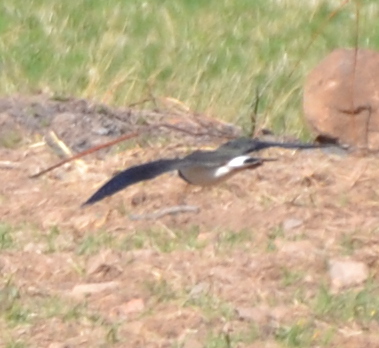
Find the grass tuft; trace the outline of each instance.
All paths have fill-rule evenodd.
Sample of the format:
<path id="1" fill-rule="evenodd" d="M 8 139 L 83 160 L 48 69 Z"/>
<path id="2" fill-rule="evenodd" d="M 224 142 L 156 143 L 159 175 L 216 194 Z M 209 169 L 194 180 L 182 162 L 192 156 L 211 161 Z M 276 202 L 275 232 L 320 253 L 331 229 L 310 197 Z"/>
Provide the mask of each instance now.
<path id="1" fill-rule="evenodd" d="M 355 321 L 363 324 L 372 321 L 379 321 L 379 302 L 377 289 L 368 283 L 364 289 L 358 290 L 350 289 L 338 294 L 334 294 L 326 287 L 321 287 L 315 299 L 314 308 L 316 315 L 327 318 L 332 321 L 341 321 L 348 322 Z"/>
<path id="2" fill-rule="evenodd" d="M 12 235 L 13 231 L 12 227 L 8 224 L 0 222 L 0 250 L 5 249 L 11 248 L 14 244 L 13 238 Z"/>

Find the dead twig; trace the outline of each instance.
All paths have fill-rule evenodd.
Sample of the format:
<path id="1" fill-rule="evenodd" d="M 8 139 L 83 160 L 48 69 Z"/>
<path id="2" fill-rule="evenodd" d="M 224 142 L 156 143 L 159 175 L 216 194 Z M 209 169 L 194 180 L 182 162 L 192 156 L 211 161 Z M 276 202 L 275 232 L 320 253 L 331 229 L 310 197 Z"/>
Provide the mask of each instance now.
<path id="1" fill-rule="evenodd" d="M 84 156 L 92 153 L 104 148 L 111 146 L 120 142 L 139 135 L 139 132 L 133 132 L 135 133 L 128 134 L 120 137 L 114 140 L 101 145 L 96 146 L 89 149 L 81 152 L 71 157 L 67 158 L 48 168 L 30 176 L 32 178 L 36 178 L 49 172 L 52 170 L 57 168 L 67 163 L 80 158 Z"/>

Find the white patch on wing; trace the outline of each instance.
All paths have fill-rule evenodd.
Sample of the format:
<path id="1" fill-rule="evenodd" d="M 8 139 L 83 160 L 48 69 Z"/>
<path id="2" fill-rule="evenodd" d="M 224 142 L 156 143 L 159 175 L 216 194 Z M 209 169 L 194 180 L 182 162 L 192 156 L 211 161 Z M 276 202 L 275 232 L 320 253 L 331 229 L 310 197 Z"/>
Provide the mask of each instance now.
<path id="1" fill-rule="evenodd" d="M 252 164 L 246 164 L 245 161 L 251 158 L 248 156 L 239 156 L 234 158 L 228 162 L 223 166 L 215 170 L 214 176 L 218 178 L 228 174 L 233 171 L 237 169 L 242 168 L 246 166 Z"/>
<path id="2" fill-rule="evenodd" d="M 251 157 L 246 155 L 242 156 L 239 156 L 232 159 L 221 167 L 211 167 L 198 165 L 196 166 L 190 166 L 180 169 L 180 173 L 182 177 L 188 182 L 195 185 L 208 186 L 216 184 L 221 181 L 225 180 L 231 176 L 235 173 L 244 168 L 248 168 L 254 166 L 258 160 L 254 160 L 250 161 Z"/>
<path id="3" fill-rule="evenodd" d="M 245 165 L 246 160 L 250 159 L 250 156 L 246 156 L 246 155 L 244 156 L 240 156 L 236 157 L 229 161 L 226 165 L 227 167 L 236 168 L 244 167 Z"/>
<path id="4" fill-rule="evenodd" d="M 222 166 L 215 170 L 214 175 L 214 177 L 218 178 L 220 177 L 224 177 L 222 176 L 226 175 L 232 171 L 232 168 L 226 166 Z"/>

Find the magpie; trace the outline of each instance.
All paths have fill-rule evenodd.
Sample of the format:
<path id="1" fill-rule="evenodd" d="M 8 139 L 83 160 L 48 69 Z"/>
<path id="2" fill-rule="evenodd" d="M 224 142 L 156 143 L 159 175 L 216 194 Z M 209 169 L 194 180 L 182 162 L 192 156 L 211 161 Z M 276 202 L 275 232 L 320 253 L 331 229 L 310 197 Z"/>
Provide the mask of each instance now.
<path id="1" fill-rule="evenodd" d="M 256 168 L 260 166 L 265 162 L 277 160 L 272 158 L 268 158 L 252 157 L 247 154 L 272 147 L 276 147 L 290 149 L 313 149 L 323 147 L 322 145 L 318 145 L 305 143 L 281 143 L 241 137 L 227 142 L 215 150 L 211 151 L 206 151 L 198 150 L 182 158 L 162 159 L 131 167 L 119 173 L 113 177 L 97 190 L 82 206 L 91 205 L 129 186 L 139 182 L 149 180 L 170 171 L 178 171 L 179 176 L 189 184 L 203 186 L 211 186 L 227 179 L 242 170 Z"/>

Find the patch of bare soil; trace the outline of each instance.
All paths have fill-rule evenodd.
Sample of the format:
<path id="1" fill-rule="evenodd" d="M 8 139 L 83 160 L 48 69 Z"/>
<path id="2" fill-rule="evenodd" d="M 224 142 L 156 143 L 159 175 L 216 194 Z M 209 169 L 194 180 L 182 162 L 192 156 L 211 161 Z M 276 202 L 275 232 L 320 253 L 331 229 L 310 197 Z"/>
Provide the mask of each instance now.
<path id="1" fill-rule="evenodd" d="M 0 197 L 0 269 L 1 328 L 0 348 L 19 341 L 30 347 L 267 347 L 317 345 L 353 347 L 378 346 L 378 312 L 367 303 L 343 302 L 343 294 L 365 294 L 377 299 L 378 261 L 379 242 L 378 231 L 379 179 L 377 172 L 379 161 L 373 157 L 338 157 L 318 151 L 273 151 L 269 154 L 281 159 L 254 170 L 242 172 L 224 184 L 210 189 L 189 188 L 173 173 L 131 187 L 93 206 L 80 208 L 82 203 L 117 170 L 152 159 L 184 153 L 183 140 L 174 135 L 169 146 L 152 138 L 153 146 L 138 146 L 100 159 L 93 157 L 69 164 L 36 179 L 28 176 L 60 160 L 46 144 L 39 141 L 52 128 L 75 152 L 105 141 L 103 133 L 114 136 L 133 131 L 136 121 L 130 121 L 128 114 L 105 107 L 100 111 L 85 101 L 53 101 L 37 98 L 31 106 L 30 100 L 14 98 L 0 102 L 2 124 L 18 134 L 21 140 L 12 146 L 3 142 L 0 151 L 1 176 Z M 370 279 L 365 283 L 340 289 L 332 289 L 328 269 L 328 261 L 335 258 L 348 259 L 363 262 L 369 269 Z M 130 220 L 129 215 L 143 215 L 181 204 L 197 206 L 199 211 L 164 216 L 155 220 Z M 351 312 L 347 306 L 357 304 Z M 2 140 L 7 132 L 2 128 Z"/>

